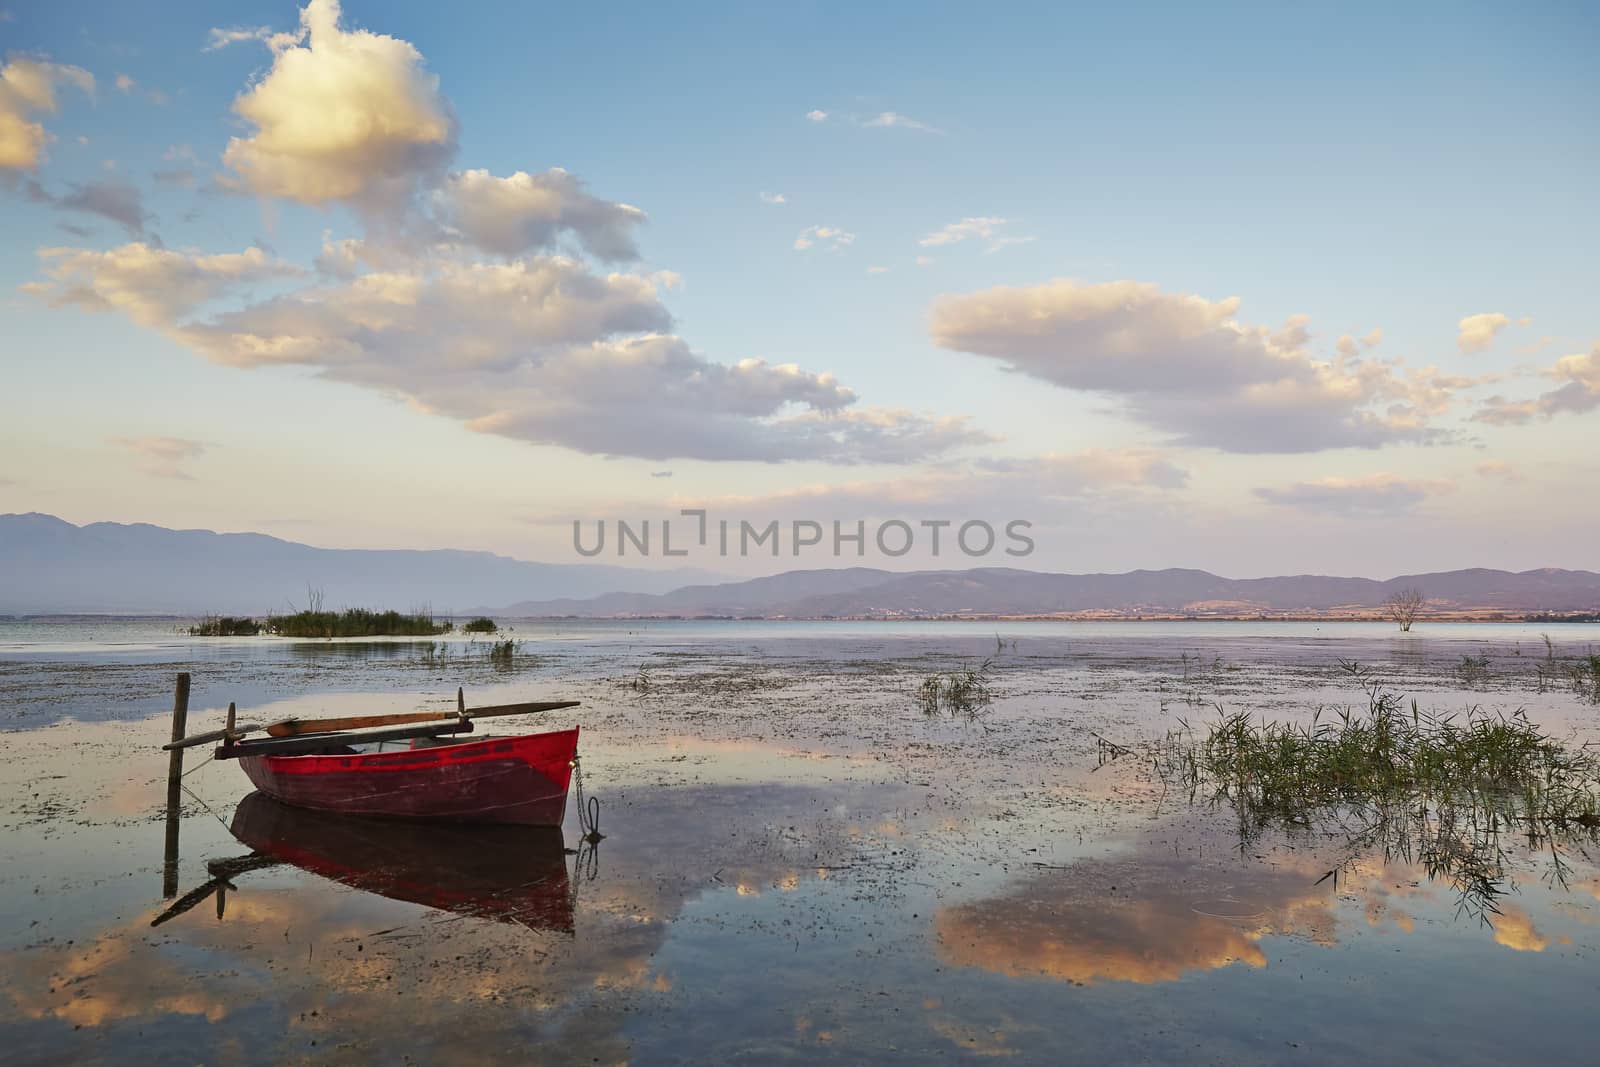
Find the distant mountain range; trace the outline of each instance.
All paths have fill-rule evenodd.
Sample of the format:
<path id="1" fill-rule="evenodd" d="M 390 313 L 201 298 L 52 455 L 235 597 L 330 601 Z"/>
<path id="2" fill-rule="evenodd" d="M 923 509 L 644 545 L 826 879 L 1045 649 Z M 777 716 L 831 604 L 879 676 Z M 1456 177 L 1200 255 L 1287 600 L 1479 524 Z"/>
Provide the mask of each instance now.
<path id="1" fill-rule="evenodd" d="M 1387 580 L 1314 576 L 1231 579 L 1191 569 L 1142 570 L 1119 574 L 1055 574 L 1003 568 L 910 572 L 855 568 L 794 572 L 741 582 L 692 586 L 657 595 L 612 594 L 595 598 L 523 602 L 509 605 L 503 613 L 516 616 L 641 617 L 681 616 L 823 618 L 1098 615 L 1107 617 L 1296 615 L 1319 616 L 1372 613 L 1394 592 L 1415 587 L 1425 593 L 1428 613 L 1493 614 L 1600 611 L 1600 573 L 1552 569 L 1520 572 L 1478 569 L 1401 576 Z"/>
<path id="2" fill-rule="evenodd" d="M 147 524 L 96 523 L 80 527 L 47 514 L 0 514 L 0 613 L 206 613 L 262 614 L 306 606 L 307 586 L 322 589 L 327 607 L 363 606 L 403 609 L 426 606 L 439 613 L 522 598 L 588 597 L 620 590 L 642 593 L 661 593 L 690 582 L 725 578 L 706 571 L 654 571 L 602 565 L 534 563 L 484 552 L 445 550 L 351 550 L 318 548 L 256 533 L 220 534 L 203 530 L 174 530 Z"/>
<path id="3" fill-rule="evenodd" d="M 1413 586 L 1425 592 L 1428 613 L 1519 615 L 1600 611 L 1600 573 L 1549 569 L 1520 572 L 1475 569 L 1374 579 L 1314 576 L 1231 579 L 1192 569 L 1142 570 L 1119 574 L 1061 574 L 1002 568 L 900 572 L 862 567 L 797 571 L 740 581 L 698 570 L 654 571 L 602 565 L 530 563 L 484 552 L 323 549 L 252 533 L 231 534 L 101 522 L 81 527 L 37 513 L 0 515 L 0 613 L 225 613 L 257 615 L 304 606 L 307 586 L 321 589 L 328 607 L 361 606 L 406 609 L 428 605 L 438 614 L 484 612 L 503 617 L 708 617 L 847 618 L 1045 616 L 1332 616 L 1373 613 L 1391 593 Z"/>

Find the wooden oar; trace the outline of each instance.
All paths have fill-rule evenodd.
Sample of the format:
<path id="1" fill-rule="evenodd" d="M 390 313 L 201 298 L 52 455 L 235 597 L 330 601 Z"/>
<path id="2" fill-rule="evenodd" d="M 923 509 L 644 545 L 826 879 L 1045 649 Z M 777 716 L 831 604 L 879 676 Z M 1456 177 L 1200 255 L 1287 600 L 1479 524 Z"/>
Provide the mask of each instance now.
<path id="1" fill-rule="evenodd" d="M 536 713 L 557 710 L 579 706 L 580 701 L 547 701 L 521 703 L 463 709 L 457 712 L 418 712 L 381 715 L 287 720 L 267 725 L 266 732 L 273 737 L 292 737 L 316 733 L 330 733 L 362 728 L 428 722 L 442 722 L 463 718 L 475 718 Z"/>
<path id="2" fill-rule="evenodd" d="M 347 749 L 351 746 L 373 742 L 473 733 L 474 725 L 471 721 L 452 716 L 448 722 L 392 727 L 383 729 L 321 733 L 273 738 L 249 739 L 217 747 L 213 758 L 223 760 L 255 755 L 300 755 L 325 752 L 331 749 Z"/>
<path id="3" fill-rule="evenodd" d="M 163 751 L 188 748 L 212 742 L 232 740 L 268 728 L 257 724 L 245 723 L 232 728 L 213 731 L 188 736 L 178 741 L 166 743 L 162 747 Z"/>
<path id="4" fill-rule="evenodd" d="M 251 723 L 235 724 L 236 709 L 234 704 L 230 702 L 227 712 L 226 724 L 224 729 L 187 736 L 179 740 L 162 745 L 163 752 L 187 748 L 218 741 L 226 743 L 237 740 L 249 734 L 271 729 L 280 724 L 276 722 L 265 725 Z"/>

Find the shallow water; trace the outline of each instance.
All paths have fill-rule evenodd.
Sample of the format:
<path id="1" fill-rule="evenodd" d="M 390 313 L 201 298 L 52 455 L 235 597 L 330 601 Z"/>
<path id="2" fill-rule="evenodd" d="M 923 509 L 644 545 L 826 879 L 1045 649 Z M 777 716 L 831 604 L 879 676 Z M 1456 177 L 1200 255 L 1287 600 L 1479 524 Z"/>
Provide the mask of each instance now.
<path id="1" fill-rule="evenodd" d="M 1369 622 L 1241 620 L 1131 621 L 981 621 L 646 620 L 501 619 L 508 633 L 543 642 L 700 646 L 721 643 L 765 643 L 792 639 L 855 643 L 863 640 L 915 638 L 943 641 L 962 638 L 1039 639 L 1052 642 L 1108 639 L 1119 644 L 1152 640 L 1164 643 L 1316 647 L 1325 641 L 1362 642 L 1397 649 L 1434 642 L 1525 644 L 1531 649 L 1543 648 L 1542 633 L 1562 644 L 1600 646 L 1600 623 L 1538 623 L 1512 622 L 1424 623 L 1411 633 L 1401 633 L 1390 623 Z M 0 616 L 0 654 L 148 653 L 166 649 L 204 655 L 209 649 L 257 649 L 294 644 L 378 646 L 387 643 L 412 644 L 412 638 L 370 638 L 301 642 L 269 637 L 193 638 L 186 631 L 198 619 L 166 616 L 82 616 L 20 617 Z M 437 639 L 443 642 L 471 642 L 472 636 L 456 632 Z"/>
<path id="2" fill-rule="evenodd" d="M 1154 682 L 1165 700 L 1271 691 L 1297 701 L 1323 682 L 1340 659 L 1383 664 L 1397 683 L 1420 692 L 1487 694 L 1508 690 L 1546 692 L 1563 688 L 1562 672 L 1549 662 L 1600 652 L 1600 624 L 1434 623 L 1408 634 L 1377 623 L 1167 622 L 1064 623 L 667 621 L 653 622 L 515 621 L 504 635 L 520 643 L 510 670 L 486 658 L 493 638 L 291 640 L 276 638 L 190 638 L 178 619 L 76 618 L 58 622 L 0 619 L 0 729 L 67 718 L 90 720 L 143 717 L 170 707 L 171 676 L 179 670 L 196 674 L 195 707 L 219 711 L 230 699 L 245 710 L 286 698 L 382 694 L 445 700 L 462 684 L 472 691 L 522 691 L 529 684 L 607 684 L 652 675 L 705 682 L 713 673 L 739 677 L 717 694 L 834 675 L 911 675 L 992 660 L 998 669 L 1095 694 L 1126 682 L 1143 688 Z M 1485 661 L 1486 669 L 1468 678 L 1458 668 L 1466 657 Z"/>
<path id="3" fill-rule="evenodd" d="M 1135 760 L 1099 761 L 1097 736 L 1135 745 L 1220 704 L 1287 718 L 1364 699 L 1335 661 L 1361 658 L 1428 707 L 1516 711 L 1581 740 L 1599 737 L 1600 711 L 1562 681 L 1537 634 L 1456 626 L 1403 639 L 1386 632 L 1115 626 L 1081 635 L 1049 626 L 668 624 L 631 630 L 617 626 L 529 639 L 511 671 L 494 670 L 459 642 L 444 659 L 410 645 L 173 642 L 100 653 L 54 637 L 0 657 L 12 715 L 0 737 L 0 1045 L 19 1061 L 489 1061 L 674 1063 L 733 1058 L 863 1061 L 937 1057 L 1049 1062 L 1094 1060 L 1492 1062 L 1581 1055 L 1600 972 L 1600 871 L 1579 840 L 1558 855 L 1502 834 L 1504 892 L 1485 913 L 1413 853 L 1344 835 L 1239 834 L 1232 812 L 1186 802 Z M 602 801 L 603 842 L 581 849 L 572 812 L 561 844 L 536 835 L 484 842 L 264 814 L 237 767 L 190 756 L 175 896 L 163 896 L 164 739 L 172 669 L 194 672 L 190 731 L 212 728 L 229 699 L 254 718 L 444 706 L 465 683 L 471 703 L 576 696 L 579 712 L 494 725 L 494 733 L 581 723 L 585 788 Z M 993 657 L 998 701 L 978 719 L 923 715 L 912 696 L 925 674 Z M 1558 657 L 1593 638 L 1562 628 Z M 1462 674 L 1459 659 L 1482 654 L 1490 666 Z"/>

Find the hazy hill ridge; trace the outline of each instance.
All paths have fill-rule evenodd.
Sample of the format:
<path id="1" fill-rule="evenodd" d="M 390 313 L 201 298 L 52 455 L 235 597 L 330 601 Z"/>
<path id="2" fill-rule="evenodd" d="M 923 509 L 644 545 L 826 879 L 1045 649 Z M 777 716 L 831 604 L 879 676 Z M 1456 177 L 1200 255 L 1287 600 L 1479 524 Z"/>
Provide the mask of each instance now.
<path id="1" fill-rule="evenodd" d="M 1526 613 L 1600 611 L 1600 573 L 1547 569 L 1518 572 L 1472 569 L 1376 579 L 1309 575 L 1232 579 L 1193 569 L 1138 570 L 1120 574 L 1063 574 L 1004 568 L 899 572 L 863 567 L 795 571 L 742 581 L 723 580 L 702 570 L 657 571 L 591 564 L 546 564 L 472 551 L 322 549 L 256 533 L 222 534 L 138 524 L 96 523 L 79 527 L 50 515 L 0 515 L 0 613 L 98 612 L 171 613 L 284 611 L 304 598 L 307 585 L 322 589 L 328 606 L 431 607 L 435 612 L 487 610 L 501 616 L 593 618 L 691 616 L 825 618 L 973 616 L 1334 614 L 1375 610 L 1393 591 L 1414 586 L 1425 591 L 1429 611 Z"/>
<path id="2" fill-rule="evenodd" d="M 1392 592 L 1413 586 L 1425 591 L 1429 611 L 1533 613 L 1600 610 L 1600 573 L 1552 569 L 1519 572 L 1477 569 L 1400 576 L 1385 580 L 1305 575 L 1236 580 L 1192 569 L 1140 570 L 1119 574 L 1060 574 L 1001 568 L 906 573 L 854 568 L 836 571 L 798 571 L 750 581 L 688 587 L 659 595 L 617 594 L 584 600 L 527 601 L 507 606 L 506 613 L 529 616 L 632 617 L 669 616 L 754 616 L 804 618 L 1103 613 L 1120 616 L 1187 614 L 1323 614 L 1377 609 Z"/>
<path id="3" fill-rule="evenodd" d="M 665 592 L 690 580 L 722 578 L 706 572 L 667 572 L 603 565 L 534 563 L 485 552 L 449 550 L 364 550 L 319 548 L 257 533 L 224 533 L 105 522 L 78 526 L 47 514 L 0 514 L 0 613 L 103 612 L 189 614 L 209 611 L 256 614 L 288 610 L 291 600 L 303 608 L 308 584 L 324 590 L 326 606 L 429 607 L 442 612 L 533 597 L 590 597 L 612 591 Z"/>

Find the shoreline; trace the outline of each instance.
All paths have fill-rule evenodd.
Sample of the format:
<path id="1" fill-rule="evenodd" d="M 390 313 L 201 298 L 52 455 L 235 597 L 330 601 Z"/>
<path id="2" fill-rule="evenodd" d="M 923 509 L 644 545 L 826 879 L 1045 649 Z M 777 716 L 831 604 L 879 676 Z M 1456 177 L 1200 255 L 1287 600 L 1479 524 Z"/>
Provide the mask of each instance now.
<path id="1" fill-rule="evenodd" d="M 1392 619 L 1376 610 L 1354 610 L 1346 612 L 1242 612 L 1202 613 L 1171 611 L 1135 613 L 1099 610 L 1065 612 L 883 613 L 842 615 L 728 614 L 688 614 L 530 615 L 467 613 L 458 618 L 489 614 L 498 621 L 579 622 L 648 622 L 653 621 L 732 622 L 1144 622 L 1393 623 Z M 1589 624 L 1600 622 L 1600 612 L 1572 612 L 1554 613 L 1510 610 L 1465 609 L 1416 617 L 1412 625 L 1448 623 L 1514 623 Z M 187 623 L 207 617 L 201 614 L 118 612 L 44 612 L 0 615 L 0 624 L 61 624 L 77 622 L 157 622 Z M 326 640 L 318 638 L 263 633 L 259 635 L 287 640 Z M 367 635 L 375 637 L 439 637 L 440 633 Z M 455 623 L 457 616 L 441 615 L 440 619 Z M 361 634 L 347 639 L 362 639 Z"/>
<path id="2" fill-rule="evenodd" d="M 1324 615 L 1304 613 L 1282 614 L 1239 613 L 1229 614 L 1159 613 L 1134 614 L 1089 612 L 1058 613 L 888 614 L 819 616 L 760 615 L 688 615 L 682 614 L 586 616 L 568 615 L 506 616 L 507 621 L 574 622 L 648 622 L 652 621 L 779 622 L 872 622 L 895 623 L 920 622 L 1146 622 L 1392 623 L 1392 619 L 1376 614 L 1352 614 Z M 1515 623 L 1592 624 L 1600 621 L 1600 614 L 1584 612 L 1558 617 L 1534 613 L 1467 611 L 1417 618 L 1412 625 L 1427 623 Z"/>

